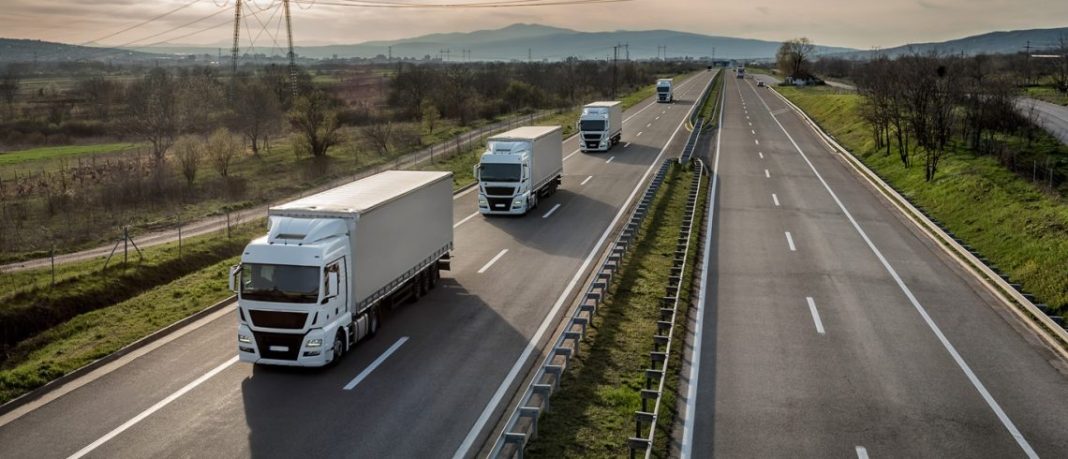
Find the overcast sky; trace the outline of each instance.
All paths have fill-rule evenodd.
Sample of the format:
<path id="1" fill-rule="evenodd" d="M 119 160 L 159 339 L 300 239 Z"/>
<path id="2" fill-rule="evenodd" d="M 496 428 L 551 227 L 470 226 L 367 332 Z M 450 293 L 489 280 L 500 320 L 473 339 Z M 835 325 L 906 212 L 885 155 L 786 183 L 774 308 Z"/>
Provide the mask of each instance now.
<path id="1" fill-rule="evenodd" d="M 774 40 L 805 36 L 820 44 L 866 49 L 919 42 L 939 41 L 992 31 L 1068 26 L 1068 0 L 640 0 L 611 4 L 451 10 L 388 9 L 331 6 L 304 0 L 293 5 L 294 42 L 299 46 L 329 43 L 355 43 L 372 40 L 404 38 L 429 33 L 466 31 L 497 28 L 518 22 L 543 24 L 587 31 L 668 29 L 706 34 Z M 100 38 L 188 3 L 193 0 L 0 0 L 0 37 L 29 38 L 80 44 Z M 200 0 L 191 6 L 139 28 L 100 41 L 113 46 L 128 43 L 146 44 L 172 40 L 176 43 L 220 44 L 230 41 L 233 0 Z M 246 9 L 264 11 L 248 18 L 249 31 L 242 29 L 242 36 L 261 34 L 257 44 L 271 47 L 279 16 L 271 17 L 276 0 L 245 0 Z M 411 3 L 441 3 L 449 0 L 398 0 Z M 169 31 L 199 19 L 203 20 L 182 29 Z M 277 36 L 284 44 L 284 27 Z M 186 37 L 182 36 L 206 28 L 203 32 Z M 454 3 L 480 0 L 450 0 Z"/>

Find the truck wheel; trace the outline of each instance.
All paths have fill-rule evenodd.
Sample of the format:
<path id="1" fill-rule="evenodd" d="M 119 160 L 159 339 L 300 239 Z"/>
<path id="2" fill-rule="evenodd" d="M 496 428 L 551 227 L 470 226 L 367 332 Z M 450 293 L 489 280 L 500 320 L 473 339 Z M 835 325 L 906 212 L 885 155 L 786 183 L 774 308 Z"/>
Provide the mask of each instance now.
<path id="1" fill-rule="evenodd" d="M 335 364 L 339 362 L 345 351 L 345 344 L 343 340 L 343 336 L 340 331 L 335 334 L 335 339 L 333 345 L 333 357 L 330 363 Z"/>
<path id="2" fill-rule="evenodd" d="M 431 290 L 435 288 L 440 278 L 440 270 L 436 265 L 432 267 L 430 272 L 429 287 Z"/>
<path id="3" fill-rule="evenodd" d="M 369 312 L 369 322 L 367 338 L 370 338 L 376 335 L 379 327 L 379 319 L 378 308 L 376 307 Z"/>

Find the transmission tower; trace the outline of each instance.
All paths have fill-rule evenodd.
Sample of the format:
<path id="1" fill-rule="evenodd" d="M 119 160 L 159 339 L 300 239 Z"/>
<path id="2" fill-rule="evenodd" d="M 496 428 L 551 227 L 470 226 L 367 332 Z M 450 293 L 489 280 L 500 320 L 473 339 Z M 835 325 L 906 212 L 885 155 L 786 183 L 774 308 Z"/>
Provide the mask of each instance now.
<path id="1" fill-rule="evenodd" d="M 290 0 L 282 0 L 282 6 L 284 10 L 284 17 L 286 24 L 288 50 L 287 55 L 289 63 L 290 83 L 292 93 L 295 98 L 297 91 L 297 73 L 293 43 L 291 22 L 290 5 Z M 242 0 L 235 0 L 234 28 L 232 49 L 231 81 L 231 95 L 236 83 L 240 44 L 240 26 L 242 15 Z"/>

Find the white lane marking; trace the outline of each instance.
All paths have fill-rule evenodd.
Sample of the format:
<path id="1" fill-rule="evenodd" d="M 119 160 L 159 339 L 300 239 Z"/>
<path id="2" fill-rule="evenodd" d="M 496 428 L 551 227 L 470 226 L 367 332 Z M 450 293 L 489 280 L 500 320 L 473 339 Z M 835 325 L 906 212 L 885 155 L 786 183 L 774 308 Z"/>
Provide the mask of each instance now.
<path id="1" fill-rule="evenodd" d="M 454 224 L 453 228 L 455 229 L 473 218 L 479 214 L 477 211 L 464 218 L 458 222 Z"/>
<path id="2" fill-rule="evenodd" d="M 762 152 L 758 152 L 758 154 L 760 158 L 760 159 L 764 159 L 764 154 Z"/>
<path id="3" fill-rule="evenodd" d="M 648 127 L 646 128 L 651 127 L 651 122 L 646 124 L 648 125 L 645 127 Z"/>
<path id="4" fill-rule="evenodd" d="M 790 251 L 797 251 L 796 247 L 791 234 L 788 230 L 786 233 L 785 231 L 785 236 L 787 240 Z"/>
<path id="5" fill-rule="evenodd" d="M 746 119 L 748 120 L 751 118 L 747 115 L 746 114 Z"/>
<path id="6" fill-rule="evenodd" d="M 752 123 L 751 122 L 747 122 L 748 124 L 748 126 L 752 127 Z"/>
<path id="7" fill-rule="evenodd" d="M 343 390 L 350 391 L 352 390 L 367 377 L 402 345 L 410 338 L 406 336 L 400 338 L 366 368 L 357 375 L 354 379 L 344 386 Z"/>
<path id="8" fill-rule="evenodd" d="M 776 194 L 772 192 L 772 196 L 773 200 L 775 206 L 780 206 L 780 202 Z"/>
<path id="9" fill-rule="evenodd" d="M 575 150 L 563 158 L 563 161 L 566 161 L 576 154 L 580 152 L 580 149 L 577 149 Z"/>
<path id="10" fill-rule="evenodd" d="M 239 360 L 239 356 L 235 356 L 204 374 L 172 394 L 143 411 L 139 414 L 80 450 L 68 457 L 68 459 L 75 459 L 83 457 L 105 443 L 169 404 L 187 393 L 214 376 L 231 366 Z"/>
<path id="11" fill-rule="evenodd" d="M 751 87 L 782 131 L 813 172 L 875 256 L 880 262 L 952 358 L 1013 438 L 1028 457 L 1034 459 L 1039 457 L 1026 439 L 979 379 L 934 321 L 896 271 L 877 247 L 815 167 L 808 157 L 774 114 L 764 99 L 755 89 Z"/>
<path id="12" fill-rule="evenodd" d="M 751 130 L 751 132 L 754 136 L 755 134 L 755 130 Z"/>
<path id="13" fill-rule="evenodd" d="M 855 451 L 856 449 L 857 458 L 860 459 L 869 459 L 869 457 L 866 448 L 862 446 L 856 446 Z"/>
<path id="14" fill-rule="evenodd" d="M 655 120 L 659 120 L 660 118 L 660 116 L 656 116 L 655 119 Z"/>
<path id="15" fill-rule="evenodd" d="M 640 137 L 641 136 L 643 132 L 638 132 L 636 135 L 636 137 Z"/>
<path id="16" fill-rule="evenodd" d="M 631 144 L 630 142 L 626 142 L 623 146 L 623 148 L 626 148 L 630 146 Z"/>
<path id="17" fill-rule="evenodd" d="M 561 204 L 558 203 L 553 206 L 548 212 L 544 214 L 542 218 L 547 218 L 551 216 L 557 209 L 561 207 Z"/>
<path id="18" fill-rule="evenodd" d="M 477 271 L 478 274 L 481 274 L 485 272 L 496 262 L 508 252 L 508 249 L 502 249 L 499 253 L 490 260 Z"/>
<path id="19" fill-rule="evenodd" d="M 605 161 L 606 164 L 612 162 L 614 160 L 615 156 L 612 156 Z"/>
<path id="20" fill-rule="evenodd" d="M 584 185 L 593 178 L 592 174 L 591 176 L 589 176 L 580 183 L 580 186 Z"/>
<path id="21" fill-rule="evenodd" d="M 716 205 L 716 196 L 718 181 L 718 170 L 720 154 L 721 135 L 717 135 L 712 171 L 712 181 L 710 187 L 707 207 L 709 212 L 706 221 L 705 240 L 702 246 L 702 273 L 700 283 L 691 359 L 686 398 L 686 406 L 681 458 L 688 459 L 692 457 L 693 436 L 695 420 L 697 392 L 701 359 L 704 315 L 707 308 L 708 278 L 710 261 L 709 250 L 711 246 Z M 720 110 L 718 126 L 722 126 L 724 110 Z M 726 91 L 721 91 L 721 106 L 724 106 Z"/>
<path id="22" fill-rule="evenodd" d="M 766 178 L 770 178 L 770 171 L 767 169 L 764 170 Z"/>
<path id="23" fill-rule="evenodd" d="M 760 144 L 758 139 L 754 139 L 756 145 L 759 145 Z"/>
<path id="24" fill-rule="evenodd" d="M 819 334 L 824 335 L 825 331 L 820 316 L 813 298 L 811 297 L 805 297 L 816 328 Z"/>
<path id="25" fill-rule="evenodd" d="M 558 313 L 563 304 L 578 283 L 580 278 L 588 268 L 613 229 L 636 196 L 642 185 L 660 161 L 667 149 L 684 125 L 685 118 L 683 118 L 656 157 L 646 170 L 613 219 L 606 228 L 596 243 L 554 304 L 549 313 L 545 317 L 508 373 L 496 390 L 478 418 L 472 426 L 464 440 L 453 455 L 453 459 L 461 459 L 467 456 L 475 441 L 485 427 L 493 413 L 497 408 L 509 388 L 522 370 L 526 362 Z M 696 105 L 692 105 L 687 115 L 693 111 Z"/>

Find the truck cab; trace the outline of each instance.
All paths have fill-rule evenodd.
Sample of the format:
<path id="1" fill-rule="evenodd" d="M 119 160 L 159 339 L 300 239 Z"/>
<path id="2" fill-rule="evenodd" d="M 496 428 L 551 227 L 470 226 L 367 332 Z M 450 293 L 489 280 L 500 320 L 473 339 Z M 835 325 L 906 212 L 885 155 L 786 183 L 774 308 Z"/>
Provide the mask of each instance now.
<path id="1" fill-rule="evenodd" d="M 673 102 L 673 79 L 659 79 L 656 86 L 657 98 L 657 102 L 662 103 L 669 103 Z"/>
<path id="2" fill-rule="evenodd" d="M 240 360 L 245 362 L 292 366 L 322 366 L 336 360 L 349 344 L 369 332 L 370 324 L 364 323 L 361 331 L 353 327 L 346 283 L 352 261 L 346 255 L 351 253 L 346 221 L 337 219 L 295 218 L 271 216 L 269 234 L 251 242 L 242 254 L 241 264 L 231 270 L 231 285 L 238 295 L 238 344 Z"/>

